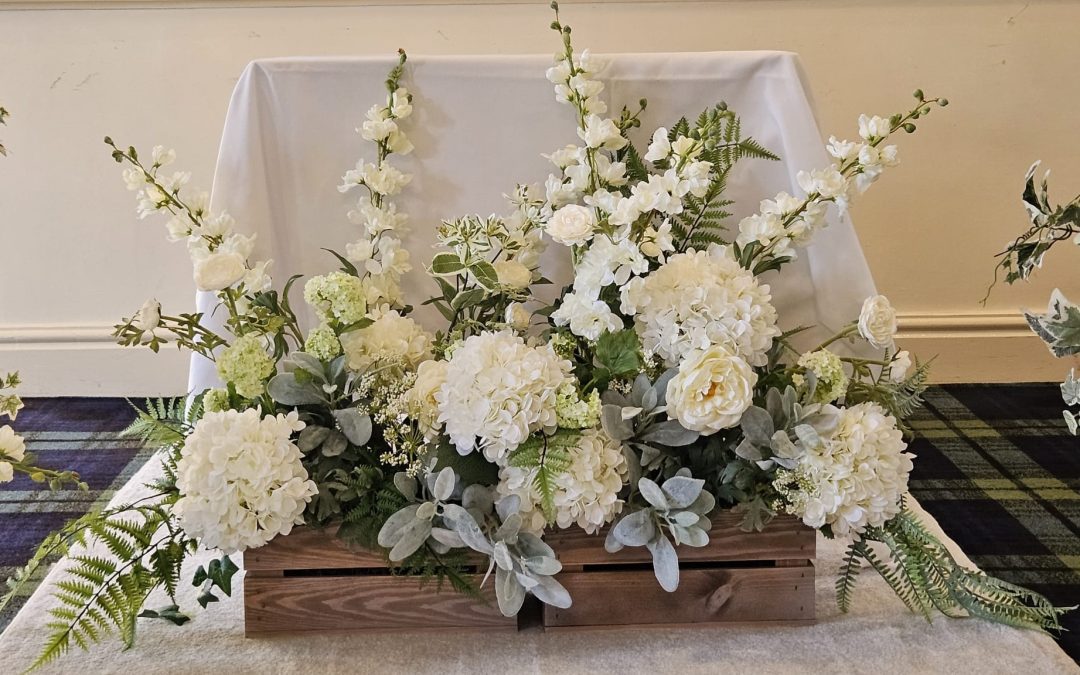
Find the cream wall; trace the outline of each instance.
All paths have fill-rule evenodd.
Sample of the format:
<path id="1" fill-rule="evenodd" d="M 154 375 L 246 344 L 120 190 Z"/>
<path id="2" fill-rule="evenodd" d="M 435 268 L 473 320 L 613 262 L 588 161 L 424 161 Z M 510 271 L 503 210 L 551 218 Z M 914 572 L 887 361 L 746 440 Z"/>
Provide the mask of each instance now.
<path id="1" fill-rule="evenodd" d="M 75 0 L 64 5 L 31 0 L 16 4 L 0 0 L 0 100 L 14 115 L 0 137 L 11 153 L 0 165 L 0 370 L 20 368 L 27 382 L 26 393 L 73 394 L 174 393 L 184 389 L 184 356 L 175 352 L 163 357 L 113 347 L 106 337 L 109 324 L 152 294 L 174 308 L 190 301 L 192 290 L 184 252 L 163 242 L 160 228 L 138 221 L 101 139 L 107 132 L 123 143 L 172 145 L 201 185 L 209 186 L 224 115 L 235 79 L 249 60 L 268 56 L 391 53 L 402 45 L 415 54 L 550 52 L 554 48 L 546 3 L 358 3 L 348 6 L 273 7 L 258 3 L 204 2 L 187 6 L 155 1 L 138 5 Z M 720 0 L 708 2 L 564 3 L 564 18 L 574 26 L 577 44 L 601 51 L 785 49 L 800 52 L 814 90 L 824 133 L 852 134 L 853 119 L 862 111 L 886 113 L 905 107 L 915 86 L 952 99 L 901 147 L 904 164 L 885 178 L 856 209 L 855 220 L 877 282 L 903 314 L 904 344 L 926 356 L 941 352 L 936 376 L 947 381 L 1056 379 L 1066 365 L 1051 361 L 1017 316 L 1019 306 L 1040 307 L 1055 283 L 1069 291 L 1069 251 L 1052 257 L 1050 271 L 1029 287 L 996 289 L 985 308 L 978 304 L 990 279 L 994 253 L 1026 224 L 1018 199 L 1023 172 L 1034 158 L 1053 168 L 1059 198 L 1069 198 L 1080 184 L 1075 118 L 1080 105 L 1080 43 L 1075 38 L 1080 2 L 961 1 Z"/>

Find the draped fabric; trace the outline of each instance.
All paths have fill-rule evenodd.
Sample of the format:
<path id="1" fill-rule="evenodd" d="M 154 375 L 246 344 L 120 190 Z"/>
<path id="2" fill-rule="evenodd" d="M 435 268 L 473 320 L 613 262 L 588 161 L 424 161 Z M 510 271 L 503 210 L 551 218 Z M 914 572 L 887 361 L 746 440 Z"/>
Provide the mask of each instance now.
<path id="1" fill-rule="evenodd" d="M 387 58 L 288 58 L 252 61 L 237 84 L 227 116 L 213 187 L 212 208 L 233 214 L 241 232 L 258 234 L 256 257 L 274 259 L 272 270 L 278 287 L 292 274 L 318 275 L 338 266 L 323 247 L 341 250 L 360 233 L 345 217 L 357 195 L 338 193 L 341 175 L 362 157 L 372 162 L 375 147 L 355 133 L 367 109 L 385 98 L 384 79 L 395 60 Z M 417 148 L 412 154 L 392 160 L 415 177 L 395 201 L 410 216 L 411 232 L 403 239 L 415 266 L 403 283 L 418 320 L 434 330 L 441 319 L 432 308 L 419 306 L 436 288 L 423 269 L 434 253 L 435 229 L 441 220 L 468 214 L 507 213 L 506 195 L 519 183 L 541 183 L 555 168 L 540 155 L 578 141 L 573 109 L 557 103 L 544 72 L 551 62 L 548 56 L 410 57 L 404 83 L 414 95 L 414 113 L 402 126 Z M 745 158 L 734 169 L 727 192 L 736 201 L 729 227 L 734 233 L 739 219 L 756 211 L 760 201 L 784 190 L 797 195 L 796 172 L 829 164 L 798 57 L 784 51 L 605 55 L 599 77 L 607 84 L 604 94 L 614 117 L 623 105 L 635 107 L 644 96 L 649 102 L 634 142 L 643 150 L 656 126 L 670 126 L 683 115 L 693 120 L 702 110 L 723 100 L 742 117 L 743 136 L 752 136 L 782 158 L 779 162 Z M 804 338 L 807 344 L 856 317 L 863 299 L 875 290 L 852 223 L 832 213 L 829 226 L 780 275 L 767 275 L 783 327 L 814 325 L 820 327 Z M 571 276 L 567 249 L 551 243 L 544 257 L 544 273 L 560 288 Z M 190 388 L 196 392 L 218 382 L 211 363 L 196 355 L 191 367 Z M 200 294 L 198 307 L 209 315 L 215 302 L 212 294 Z"/>

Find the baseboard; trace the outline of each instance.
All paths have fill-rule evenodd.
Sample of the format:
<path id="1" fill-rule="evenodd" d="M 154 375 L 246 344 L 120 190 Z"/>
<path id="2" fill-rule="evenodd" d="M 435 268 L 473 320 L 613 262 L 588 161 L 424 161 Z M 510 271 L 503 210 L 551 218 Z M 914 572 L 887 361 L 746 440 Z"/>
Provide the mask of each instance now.
<path id="1" fill-rule="evenodd" d="M 1071 368 L 1080 366 L 1080 358 L 1057 359 L 1051 354 L 1044 343 L 1031 332 L 1021 313 L 974 313 L 902 314 L 900 318 L 900 330 L 897 340 L 899 345 L 917 355 L 922 360 L 935 359 L 931 372 L 932 381 L 938 383 L 974 382 L 1060 382 Z"/>
<path id="2" fill-rule="evenodd" d="M 0 373 L 18 370 L 23 382 L 18 391 L 23 396 L 168 396 L 184 394 L 186 390 L 189 354 L 168 346 L 156 354 L 145 348 L 122 347 L 113 341 L 111 324 L 42 324 L 15 326 L 0 326 Z"/>
<path id="3" fill-rule="evenodd" d="M 165 396 L 185 393 L 189 354 L 167 347 L 157 355 L 146 349 L 121 347 L 112 341 L 110 324 L 51 324 L 45 325 L 0 326 L 0 371 L 20 370 L 24 384 L 19 391 L 26 396 Z M 1072 366 L 1080 366 L 1080 359 L 1056 359 L 1030 331 L 1020 313 L 955 313 L 947 314 L 905 314 L 900 317 L 899 345 L 926 360 L 936 357 L 932 371 L 933 382 L 983 382 L 1060 381 Z"/>

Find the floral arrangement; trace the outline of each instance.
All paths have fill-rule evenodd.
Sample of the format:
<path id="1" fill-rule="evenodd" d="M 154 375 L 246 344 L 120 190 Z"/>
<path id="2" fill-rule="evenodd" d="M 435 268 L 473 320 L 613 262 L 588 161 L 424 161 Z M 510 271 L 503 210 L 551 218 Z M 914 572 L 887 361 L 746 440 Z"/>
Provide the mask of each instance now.
<path id="1" fill-rule="evenodd" d="M 1035 177 L 1040 162 L 1035 162 L 1026 173 L 1022 200 L 1032 225 L 1007 246 L 998 256 L 1000 260 L 995 269 L 995 284 L 999 273 L 1004 271 L 1006 283 L 1012 284 L 1018 281 L 1027 281 L 1033 273 L 1043 265 L 1044 256 L 1057 243 L 1071 239 L 1080 245 L 1080 195 L 1064 205 L 1052 206 L 1048 193 L 1049 170 L 1045 173 L 1040 186 L 1036 188 Z M 1080 353 L 1080 307 L 1067 299 L 1059 288 L 1052 292 L 1047 312 L 1043 314 L 1024 312 L 1030 328 L 1045 342 L 1052 353 L 1059 358 Z M 1080 405 L 1080 382 L 1072 369 L 1060 388 L 1066 405 L 1070 407 Z M 1066 408 L 1062 413 L 1070 432 L 1076 436 L 1080 427 L 1080 415 Z"/>
<path id="2" fill-rule="evenodd" d="M 158 349 L 169 342 L 212 360 L 224 384 L 181 403 L 151 405 L 131 429 L 162 448 L 163 475 L 146 498 L 76 520 L 50 538 L 19 578 L 26 578 L 51 555 L 98 541 L 108 554 L 77 554 L 60 589 L 41 663 L 114 629 L 131 645 L 138 615 L 181 623 L 190 619 L 178 606 L 144 609 L 148 593 L 161 587 L 174 598 L 188 555 L 200 546 L 221 550 L 222 558 L 193 572 L 203 606 L 231 592 L 232 554 L 262 545 L 296 526 L 340 525 L 337 536 L 353 545 L 381 551 L 399 572 L 444 581 L 463 593 L 476 592 L 463 566 L 476 553 L 489 557 L 499 609 L 508 616 L 518 612 L 527 594 L 561 608 L 573 601 L 556 576 L 561 566 L 543 534 L 569 526 L 604 535 L 607 551 L 642 545 L 652 554 L 657 581 L 668 591 L 679 585 L 678 550 L 708 544 L 713 510 L 735 508 L 747 530 L 761 530 L 776 514 L 791 514 L 828 536 L 852 539 L 836 590 L 845 610 L 863 562 L 880 573 L 914 612 L 973 616 L 1036 629 L 1056 629 L 1061 611 L 1036 594 L 962 567 L 903 504 L 913 457 L 906 450 L 902 420 L 918 406 L 927 370 L 893 345 L 897 315 L 883 296 L 872 297 L 839 333 L 807 351 L 793 346 L 800 329 L 782 330 L 768 283 L 826 223 L 827 209 L 844 210 L 898 159 L 893 137 L 948 102 L 916 92 L 912 109 L 889 117 L 861 116 L 858 141 L 829 140 L 833 165 L 799 173 L 800 195 L 778 193 L 728 235 L 725 185 L 740 161 L 775 161 L 777 156 L 741 132 L 740 117 L 723 103 L 654 132 L 642 153 L 632 142 L 647 101 L 609 115 L 594 55 L 577 52 L 553 2 L 562 48 L 546 74 L 576 124 L 579 141 L 548 156 L 555 170 L 542 187 L 519 186 L 510 196 L 507 216 L 449 218 L 438 227 L 439 250 L 427 266 L 441 293 L 427 300 L 447 321 L 433 334 L 413 320 L 399 280 L 413 263 L 402 241 L 409 219 L 392 201 L 411 181 L 392 161 L 414 149 L 407 136 L 413 98 L 403 85 L 405 53 L 387 77 L 387 98 L 370 109 L 358 130 L 374 153 L 345 173 L 340 190 L 357 196 L 348 217 L 358 228 L 357 239 L 337 254 L 340 270 L 305 281 L 302 296 L 319 321 L 305 333 L 290 302 L 296 276 L 277 289 L 269 276 L 271 261 L 252 261 L 253 237 L 238 233 L 229 215 L 210 211 L 207 194 L 188 190 L 189 173 L 166 171 L 175 154 L 157 146 L 147 159 L 106 139 L 138 199 L 139 217 L 164 215 L 169 239 L 187 244 L 198 288 L 217 294 L 229 334 L 207 329 L 200 314 L 168 314 L 152 299 L 115 329 L 119 343 Z M 548 243 L 563 247 L 574 263 L 574 279 L 551 305 L 536 300 L 532 288 L 544 282 L 538 256 Z M 839 341 L 865 341 L 879 357 L 845 357 L 828 348 Z"/>

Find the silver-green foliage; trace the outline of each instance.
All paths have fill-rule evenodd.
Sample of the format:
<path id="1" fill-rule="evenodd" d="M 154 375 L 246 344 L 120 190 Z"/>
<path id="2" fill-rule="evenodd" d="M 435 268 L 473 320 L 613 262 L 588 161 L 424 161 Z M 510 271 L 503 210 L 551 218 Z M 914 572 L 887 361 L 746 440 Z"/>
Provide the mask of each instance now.
<path id="1" fill-rule="evenodd" d="M 646 546 L 652 556 L 654 573 L 662 588 L 669 592 L 675 591 L 679 584 L 679 561 L 674 544 L 695 547 L 704 547 L 709 543 L 708 530 L 713 526 L 707 516 L 715 506 L 715 498 L 704 489 L 704 481 L 692 478 L 688 469 L 683 469 L 660 485 L 646 477 L 637 482 L 638 491 L 649 505 L 623 516 L 611 529 L 605 542 L 605 549 L 612 554 L 627 546 Z M 671 537 L 670 541 L 664 532 L 665 528 Z"/>

